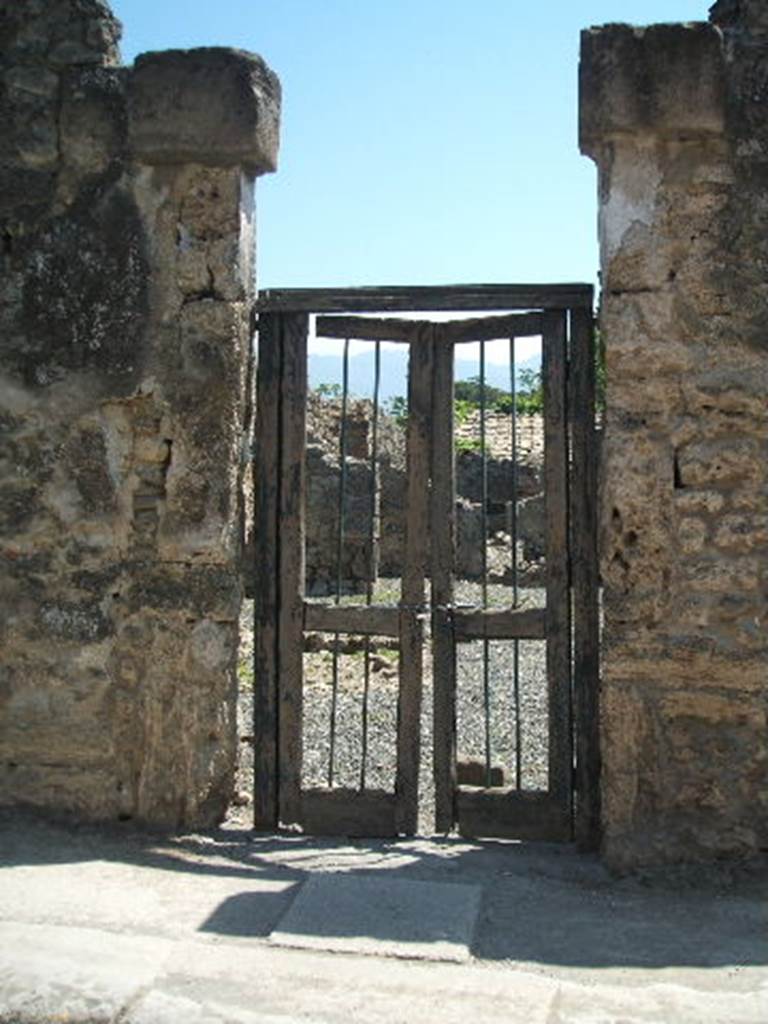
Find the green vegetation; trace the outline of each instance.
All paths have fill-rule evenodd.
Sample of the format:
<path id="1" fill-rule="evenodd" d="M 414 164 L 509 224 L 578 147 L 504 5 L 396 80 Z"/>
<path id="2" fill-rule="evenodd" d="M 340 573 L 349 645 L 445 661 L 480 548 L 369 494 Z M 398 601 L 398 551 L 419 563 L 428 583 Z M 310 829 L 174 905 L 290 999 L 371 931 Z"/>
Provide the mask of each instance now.
<path id="1" fill-rule="evenodd" d="M 517 375 L 517 392 L 514 398 L 509 391 L 485 384 L 485 407 L 490 412 L 510 414 L 513 410 L 513 403 L 518 415 L 534 415 L 543 411 L 543 391 L 541 371 L 524 368 Z M 457 422 L 462 423 L 481 405 L 481 380 L 477 376 L 467 380 L 457 381 L 455 385 L 455 402 Z M 461 407 L 462 413 L 458 415 Z"/>
<path id="2" fill-rule="evenodd" d="M 454 406 L 454 415 L 455 423 L 460 426 L 468 422 L 478 406 L 473 400 L 458 396 L 455 391 Z"/>
<path id="3" fill-rule="evenodd" d="M 518 371 L 515 396 L 506 390 L 485 383 L 485 407 L 489 413 L 511 414 L 514 407 L 518 415 L 534 415 L 542 413 L 544 404 L 542 375 L 540 369 L 523 368 Z M 457 381 L 454 386 L 454 415 L 457 426 L 464 425 L 481 406 L 481 384 L 479 375 L 468 379 Z M 605 352 L 600 333 L 596 330 L 594 351 L 595 365 L 596 404 L 598 411 L 604 410 L 606 385 Z M 407 420 L 407 397 L 394 395 L 382 404 L 382 411 L 396 420 L 399 426 L 404 426 Z M 322 399 L 337 400 L 342 397 L 342 387 L 337 383 L 320 383 L 314 390 Z M 459 450 L 479 450 L 479 441 L 465 439 L 459 443 Z"/>
<path id="4" fill-rule="evenodd" d="M 238 662 L 237 669 L 237 677 L 241 688 L 250 689 L 253 687 L 254 679 L 254 675 L 252 658 L 245 658 L 241 657 Z"/>
<path id="5" fill-rule="evenodd" d="M 404 425 L 407 419 L 407 399 L 403 396 L 395 396 L 385 401 L 383 409 L 386 414 L 394 418 L 400 426 Z"/>
<path id="6" fill-rule="evenodd" d="M 540 370 L 525 368 L 518 372 L 517 389 L 514 404 L 518 415 L 533 415 L 543 412 L 543 390 Z M 477 376 L 469 379 L 457 381 L 454 387 L 454 415 L 457 426 L 465 425 L 481 407 L 481 380 Z M 513 399 L 510 392 L 485 383 L 485 407 L 488 412 L 510 414 L 513 408 Z M 403 396 L 395 396 L 384 402 L 383 411 L 403 426 L 407 419 L 407 399 Z M 469 451 L 480 450 L 480 441 L 473 439 L 459 439 L 458 449 Z M 331 385 L 321 386 L 316 390 L 323 395 L 330 394 Z"/>

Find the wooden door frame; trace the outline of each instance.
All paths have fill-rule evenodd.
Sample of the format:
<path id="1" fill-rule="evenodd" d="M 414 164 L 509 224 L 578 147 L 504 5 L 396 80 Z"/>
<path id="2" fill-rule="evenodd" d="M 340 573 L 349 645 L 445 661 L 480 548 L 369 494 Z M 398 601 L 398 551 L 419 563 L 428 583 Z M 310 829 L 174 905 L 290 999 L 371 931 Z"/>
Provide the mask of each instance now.
<path id="1" fill-rule="evenodd" d="M 271 830 L 311 819 L 301 795 L 301 664 L 305 610 L 301 588 L 304 572 L 304 460 L 308 321 L 310 313 L 360 313 L 409 311 L 538 310 L 556 344 L 569 350 L 557 388 L 562 397 L 561 413 L 570 429 L 570 472 L 563 497 L 567 504 L 570 578 L 548 580 L 548 587 L 569 588 L 573 620 L 573 654 L 554 653 L 561 668 L 566 657 L 572 674 L 573 728 L 562 726 L 563 742 L 576 744 L 573 778 L 556 777 L 556 785 L 577 792 L 573 834 L 582 847 L 593 847 L 599 839 L 598 631 L 596 517 L 596 446 L 594 420 L 593 288 L 587 285 L 485 285 L 443 287 L 360 289 L 294 289 L 262 292 L 257 304 L 259 341 L 254 479 L 256 549 L 255 560 L 254 740 L 255 744 L 254 821 L 256 829 Z M 424 574 L 417 567 L 403 595 L 398 627 L 420 688 L 421 632 L 415 610 L 424 603 Z M 400 782 L 401 799 L 395 812 L 399 832 L 415 831 L 416 795 L 404 781 L 418 762 L 418 728 L 398 742 L 398 764 L 408 765 Z M 414 401 L 432 405 L 433 380 L 448 373 L 447 363 L 425 337 L 416 348 L 424 354 L 422 369 L 416 371 Z M 431 558 L 435 565 L 449 537 L 433 530 Z M 415 496 L 422 518 L 429 511 L 423 495 Z M 417 724 L 420 699 L 406 709 Z M 560 451 L 556 473 L 562 478 L 564 452 Z M 439 616 L 440 580 L 432 614 Z M 549 622 L 548 629 L 568 629 L 564 623 Z M 442 429 L 453 427 L 443 413 Z M 411 533 L 414 546 L 422 528 Z M 436 655 L 446 659 L 446 647 Z"/>

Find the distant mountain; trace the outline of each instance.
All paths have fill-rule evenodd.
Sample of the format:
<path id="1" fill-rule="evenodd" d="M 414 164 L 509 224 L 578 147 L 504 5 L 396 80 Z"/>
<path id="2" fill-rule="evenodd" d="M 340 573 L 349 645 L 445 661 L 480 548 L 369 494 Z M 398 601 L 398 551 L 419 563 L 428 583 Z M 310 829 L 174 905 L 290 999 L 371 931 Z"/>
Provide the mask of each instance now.
<path id="1" fill-rule="evenodd" d="M 407 347 L 381 348 L 379 398 L 383 402 L 395 397 L 405 395 L 407 390 L 407 370 L 408 356 Z M 349 392 L 356 397 L 371 397 L 373 392 L 374 370 L 374 350 L 372 345 L 369 350 L 349 355 Z M 309 384 L 312 389 L 321 384 L 342 385 L 342 360 L 341 356 L 309 354 Z M 486 366 L 486 381 L 488 385 L 510 391 L 509 366 L 488 362 Z M 477 360 L 455 360 L 455 378 L 461 380 L 479 376 Z M 534 356 L 528 359 L 517 362 L 518 375 L 521 369 L 539 370 L 540 366 L 540 356 Z"/>

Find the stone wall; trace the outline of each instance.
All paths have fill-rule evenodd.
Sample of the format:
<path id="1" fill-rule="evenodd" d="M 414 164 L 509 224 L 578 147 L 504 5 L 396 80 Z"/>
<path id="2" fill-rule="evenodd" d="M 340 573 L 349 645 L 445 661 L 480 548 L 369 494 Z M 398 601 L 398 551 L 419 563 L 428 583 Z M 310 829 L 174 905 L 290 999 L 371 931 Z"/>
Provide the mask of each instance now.
<path id="1" fill-rule="evenodd" d="M 119 26 L 102 0 L 0 0 L 0 562 L 0 804 L 30 804 L 93 818 L 129 818 L 165 826 L 212 824 L 224 813 L 234 770 L 237 630 L 243 521 L 242 464 L 249 428 L 254 179 L 276 165 L 280 84 L 258 57 L 221 48 L 145 55 L 129 70 L 118 65 Z M 614 867 L 741 854 L 768 848 L 768 123 L 768 13 L 762 0 L 719 0 L 710 25 L 593 28 L 582 38 L 581 147 L 599 164 L 602 315 L 608 382 L 604 438 L 601 548 L 605 614 L 602 708 L 604 854 Z"/>
<path id="2" fill-rule="evenodd" d="M 118 66 L 119 25 L 101 0 L 0 0 L 0 260 L 0 430 L 0 648 L 0 804 L 27 803 L 95 818 L 130 818 L 161 825 L 207 824 L 219 819 L 228 801 L 234 764 L 237 630 L 242 519 L 241 479 L 250 367 L 250 305 L 253 295 L 253 188 L 255 176 L 275 167 L 280 98 L 278 81 L 257 56 L 220 49 L 143 55 L 130 70 Z"/>
<path id="3" fill-rule="evenodd" d="M 768 73 L 768 18 L 763 1 L 715 4 L 712 24 L 654 26 L 643 29 L 614 24 L 583 33 L 581 67 L 581 146 L 599 165 L 602 291 L 601 327 L 607 362 L 607 408 L 604 444 L 601 547 L 605 618 L 602 677 L 602 795 L 605 857 L 615 866 L 748 854 L 768 847 L 768 384 Z"/>

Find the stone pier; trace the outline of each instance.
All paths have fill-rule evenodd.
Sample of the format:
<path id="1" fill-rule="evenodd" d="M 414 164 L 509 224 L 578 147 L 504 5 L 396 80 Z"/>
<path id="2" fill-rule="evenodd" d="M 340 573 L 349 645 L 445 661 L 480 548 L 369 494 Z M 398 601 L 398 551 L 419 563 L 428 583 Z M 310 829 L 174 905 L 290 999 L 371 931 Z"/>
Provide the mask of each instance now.
<path id="1" fill-rule="evenodd" d="M 602 658 L 602 797 L 605 858 L 616 867 L 749 854 L 768 847 L 768 294 L 768 13 L 763 2 L 716 3 L 710 24 L 634 26 L 610 25 L 583 33 L 581 63 L 581 147 L 598 164 L 602 294 L 600 325 L 606 354 L 607 402 L 602 472 L 601 547 L 605 621 Z"/>
<path id="2" fill-rule="evenodd" d="M 241 598 L 242 476 L 252 367 L 250 315 L 254 289 L 253 185 L 257 175 L 276 169 L 280 83 L 259 57 L 235 50 L 209 49 L 143 55 L 131 69 L 119 65 L 119 24 L 100 0 L 0 0 L 0 125 L 4 142 L 0 163 L 0 430 L 0 649 L 0 804 L 28 804 L 96 819 L 119 818 L 166 826 L 211 824 L 220 818 L 230 797 L 235 756 L 237 621 Z"/>

